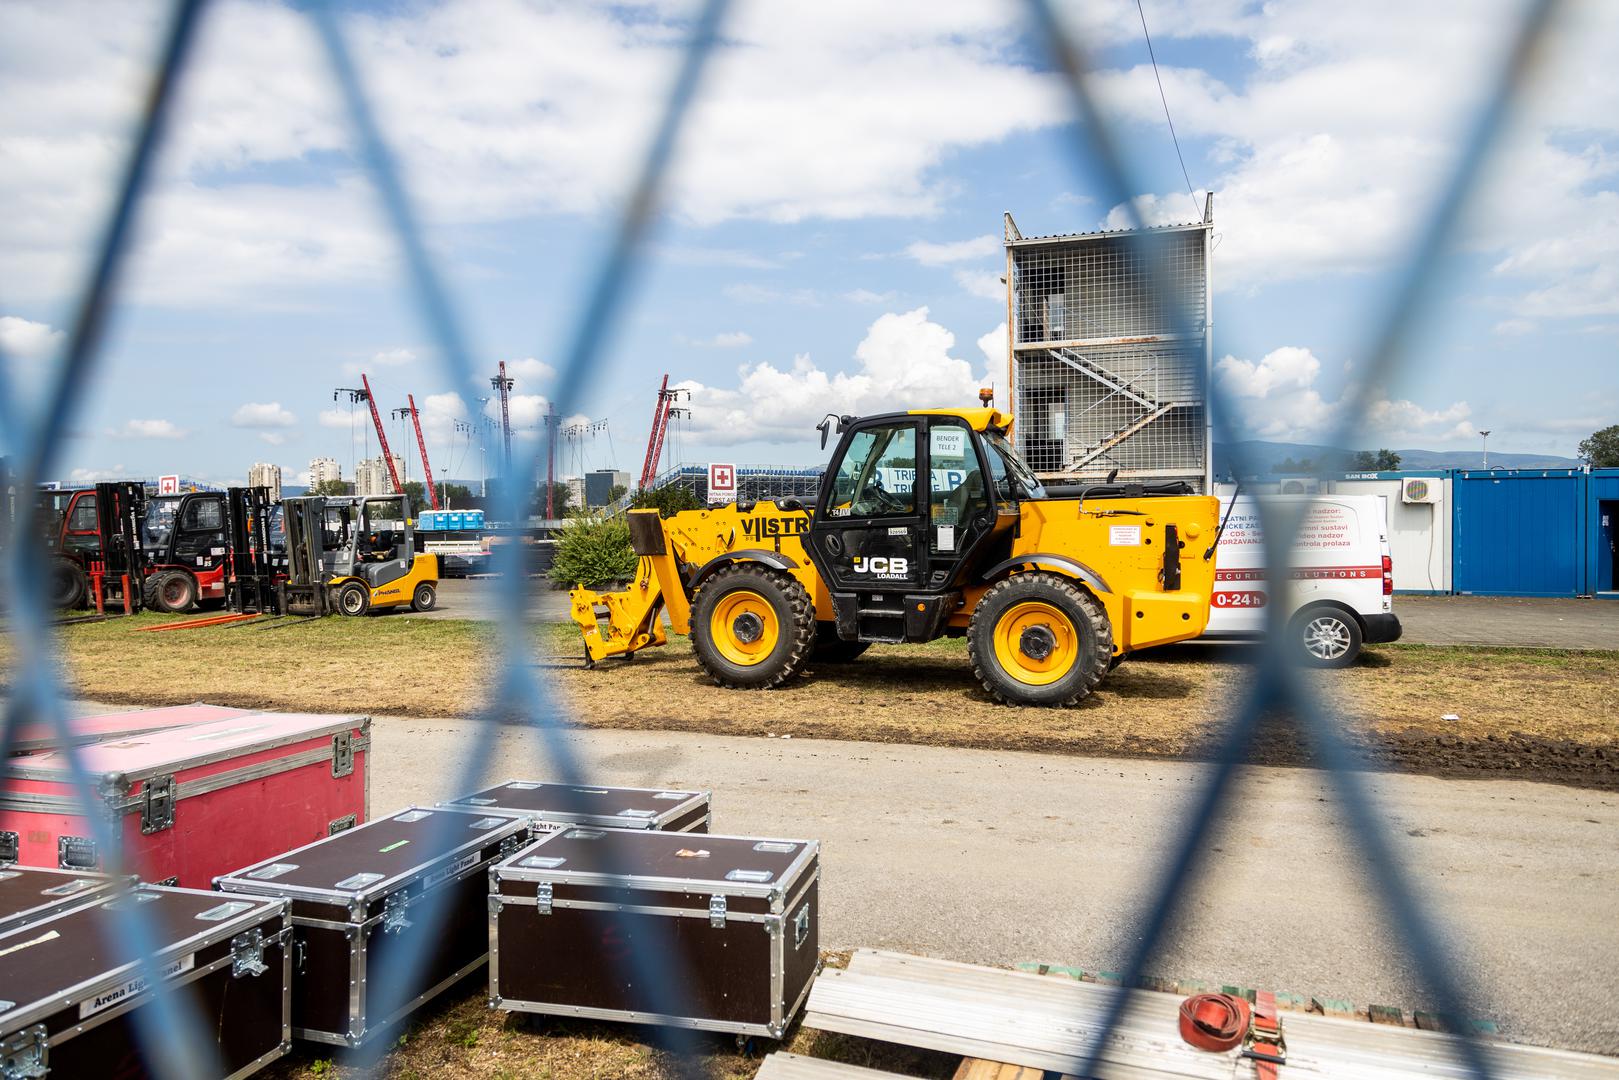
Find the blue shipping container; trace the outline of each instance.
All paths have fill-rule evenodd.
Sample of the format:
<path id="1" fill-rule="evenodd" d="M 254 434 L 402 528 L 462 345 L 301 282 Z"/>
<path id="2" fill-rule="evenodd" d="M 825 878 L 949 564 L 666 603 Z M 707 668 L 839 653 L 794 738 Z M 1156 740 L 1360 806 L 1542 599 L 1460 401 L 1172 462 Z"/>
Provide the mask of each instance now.
<path id="1" fill-rule="evenodd" d="M 1495 470 L 1491 471 L 1458 471 L 1453 474 L 1453 590 L 1460 595 L 1586 596 L 1588 545 L 1587 475 L 1578 470 Z"/>

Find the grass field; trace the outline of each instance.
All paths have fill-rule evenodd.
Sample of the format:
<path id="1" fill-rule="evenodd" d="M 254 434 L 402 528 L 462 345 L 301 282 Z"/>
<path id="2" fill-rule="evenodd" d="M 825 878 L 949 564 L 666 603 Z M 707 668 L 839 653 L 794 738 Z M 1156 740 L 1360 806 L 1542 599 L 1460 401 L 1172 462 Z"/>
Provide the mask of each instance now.
<path id="1" fill-rule="evenodd" d="M 1118 756 L 1204 757 L 1234 698 L 1251 675 L 1248 647 L 1181 646 L 1148 652 L 1119 667 L 1089 700 L 1067 710 L 1014 709 L 995 704 L 973 680 L 961 640 L 875 648 L 854 664 L 820 666 L 786 689 L 763 694 L 721 690 L 703 677 L 685 640 L 586 670 L 573 627 L 548 624 L 534 629 L 536 660 L 579 724 L 598 727 L 695 731 L 751 736 L 775 734 Z M 490 686 L 496 630 L 486 623 L 385 617 L 145 633 L 163 617 L 141 616 L 59 628 L 67 683 L 83 698 L 116 704 L 157 705 L 201 700 L 244 707 L 430 716 L 467 714 L 480 706 Z M 1338 710 L 1364 759 L 1373 765 L 1443 773 L 1485 771 L 1599 787 L 1619 787 L 1619 653 L 1398 646 L 1376 646 L 1351 670 L 1309 673 L 1311 684 Z M 1306 761 L 1308 755 L 1285 725 L 1272 725 L 1254 760 L 1279 765 Z"/>

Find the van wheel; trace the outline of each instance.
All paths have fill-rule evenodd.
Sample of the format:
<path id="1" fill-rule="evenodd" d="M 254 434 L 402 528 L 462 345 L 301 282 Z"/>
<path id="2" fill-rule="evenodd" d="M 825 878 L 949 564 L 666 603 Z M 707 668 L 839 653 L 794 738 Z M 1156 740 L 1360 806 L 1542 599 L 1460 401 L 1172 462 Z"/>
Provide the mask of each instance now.
<path id="1" fill-rule="evenodd" d="M 973 611 L 967 635 L 969 655 L 975 675 L 994 697 L 1007 705 L 1068 706 L 1089 695 L 1108 672 L 1113 650 L 1111 627 L 1105 610 L 1095 598 L 1065 578 L 1048 572 L 1018 573 L 988 589 Z"/>
<path id="2" fill-rule="evenodd" d="M 340 588 L 337 595 L 337 609 L 343 616 L 364 616 L 370 608 L 369 590 L 357 582 L 348 582 Z"/>
<path id="3" fill-rule="evenodd" d="M 1335 606 L 1322 606 L 1307 610 L 1296 617 L 1291 626 L 1291 643 L 1301 662 L 1307 666 L 1322 668 L 1341 668 L 1349 666 L 1357 659 L 1362 646 L 1363 636 L 1357 619 L 1348 610 Z"/>
<path id="4" fill-rule="evenodd" d="M 412 610 L 418 612 L 425 612 L 433 610 L 436 605 L 436 589 L 432 584 L 423 582 L 417 585 L 414 591 L 411 606 Z"/>

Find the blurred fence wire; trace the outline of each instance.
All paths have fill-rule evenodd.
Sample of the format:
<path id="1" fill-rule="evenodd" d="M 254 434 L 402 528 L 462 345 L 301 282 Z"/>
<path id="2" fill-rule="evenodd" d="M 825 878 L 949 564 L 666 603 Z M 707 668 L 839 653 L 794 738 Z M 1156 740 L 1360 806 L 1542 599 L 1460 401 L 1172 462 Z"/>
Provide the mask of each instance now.
<path id="1" fill-rule="evenodd" d="M 1382 820 L 1339 732 L 1341 716 L 1305 682 L 1280 642 L 1285 602 L 1267 606 L 1271 631 L 1247 693 L 1229 716 L 1215 761 L 1136 921 L 1143 929 L 1124 970 L 1126 987 L 1147 969 L 1187 896 L 1197 888 L 1201 854 L 1267 714 L 1297 728 L 1332 784 L 1371 883 L 1440 1014 L 1459 1033 L 1473 1012 L 1448 959 L 1439 921 L 1424 906 L 1389 842 Z M 94 385 L 104 325 L 117 297 L 122 265 L 205 5 L 204 0 L 176 0 L 137 129 L 79 293 L 59 368 L 37 411 L 25 415 L 0 363 L 0 427 L 21 466 L 15 471 L 19 492 L 30 492 L 53 471 L 82 389 Z M 1556 9 L 1556 0 L 1529 0 L 1475 117 L 1465 124 L 1451 171 L 1404 260 L 1384 310 L 1377 313 L 1339 431 L 1325 444 L 1341 446 L 1400 367 L 1407 337 L 1430 302 L 1436 264 L 1455 239 L 1456 226 L 1512 110 L 1533 75 Z M 652 136 L 627 190 L 615 230 L 563 343 L 552 398 L 563 416 L 573 411 L 608 342 L 602 330 L 628 301 L 682 131 L 722 33 L 729 0 L 701 0 Z M 346 45 L 338 11 L 317 0 L 304 6 L 318 34 L 355 141 L 401 251 L 410 290 L 453 385 L 466 401 L 478 400 L 477 351 L 428 249 L 406 180 L 368 101 L 365 76 Z M 460 772 L 462 789 L 471 791 L 492 763 L 500 723 L 523 723 L 543 771 L 565 784 L 586 781 L 566 736 L 568 719 L 537 666 L 526 585 L 502 589 L 500 644 L 490 696 Z M 3 553 L 14 679 L 0 735 L 0 761 L 23 723 L 47 722 L 62 742 L 80 802 L 93 807 L 95 790 L 69 732 L 68 710 L 53 653 L 42 548 L 17 542 Z M 1098 178 L 1107 198 L 1143 225 L 1135 196 L 1151 189 L 1132 173 L 1117 125 L 1104 114 L 1094 90 L 1087 43 L 1077 39 L 1051 0 L 1023 0 L 1035 52 L 1044 47 L 1071 100 L 1079 132 L 1069 145 L 1079 173 Z M 184 1008 L 153 968 L 155 931 L 143 906 L 117 909 L 116 939 L 155 987 L 151 1007 L 135 1010 L 144 1053 L 158 1075 L 189 1078 L 219 1075 L 201 1017 Z M 636 953 L 636 981 L 663 987 L 673 1000 L 682 979 L 664 949 Z M 1301 514 L 1266 504 L 1259 509 L 1268 550 L 1291 551 Z M 1205 387 L 1219 439 L 1230 447 L 1243 439 L 1239 418 L 1214 384 Z M 1126 1006 L 1122 992 L 1087 1049 L 1085 1074 L 1092 1073 Z M 435 934 L 421 933 L 396 981 L 399 995 L 426 963 Z M 524 516 L 524 484 L 500 484 L 494 516 L 510 521 Z M 1492 1075 L 1481 1044 L 1466 1037 L 1454 1044 L 1473 1077 Z M 116 871 L 118 845 L 107 820 L 87 811 L 98 850 L 111 853 L 107 868 Z M 497 569 L 507 582 L 525 582 L 519 544 L 500 545 Z M 696 1076 L 703 1064 L 689 1039 L 668 1042 L 676 1069 Z M 1267 573 L 1269 595 L 1281 598 L 1290 587 L 1290 560 L 1271 559 Z M 534 477 L 541 447 L 530 444 L 510 463 L 508 477 Z M 18 499 L 15 537 L 39 536 L 31 498 Z M 430 903 L 417 920 L 437 927 L 448 912 Z M 1160 295 L 1173 295 L 1162 279 L 1153 282 Z M 1176 329 L 1193 338 L 1201 326 Z"/>

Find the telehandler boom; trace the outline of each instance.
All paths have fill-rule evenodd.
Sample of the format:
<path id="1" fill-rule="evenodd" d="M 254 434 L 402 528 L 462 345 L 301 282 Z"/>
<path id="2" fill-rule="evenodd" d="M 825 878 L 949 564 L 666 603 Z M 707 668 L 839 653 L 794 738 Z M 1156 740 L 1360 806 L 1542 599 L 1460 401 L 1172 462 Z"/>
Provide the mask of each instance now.
<path id="1" fill-rule="evenodd" d="M 944 635 L 965 636 L 975 674 L 990 693 L 1007 704 L 1068 705 L 1090 694 L 1116 662 L 1134 650 L 1198 637 L 1208 621 L 1218 501 L 1178 485 L 1095 484 L 1069 492 L 1048 493 L 1010 443 L 1011 417 L 988 407 L 827 418 L 821 426 L 823 448 L 833 425 L 841 436 L 813 507 L 792 498 L 678 513 L 663 521 L 655 510 L 631 511 L 629 522 L 639 572 L 627 590 L 601 594 L 579 587 L 571 593 L 573 616 L 582 628 L 589 663 L 666 643 L 663 614 L 676 634 L 691 634 L 699 663 L 718 684 L 734 688 L 775 688 L 810 664 L 852 660 L 873 643 L 925 642 Z"/>

